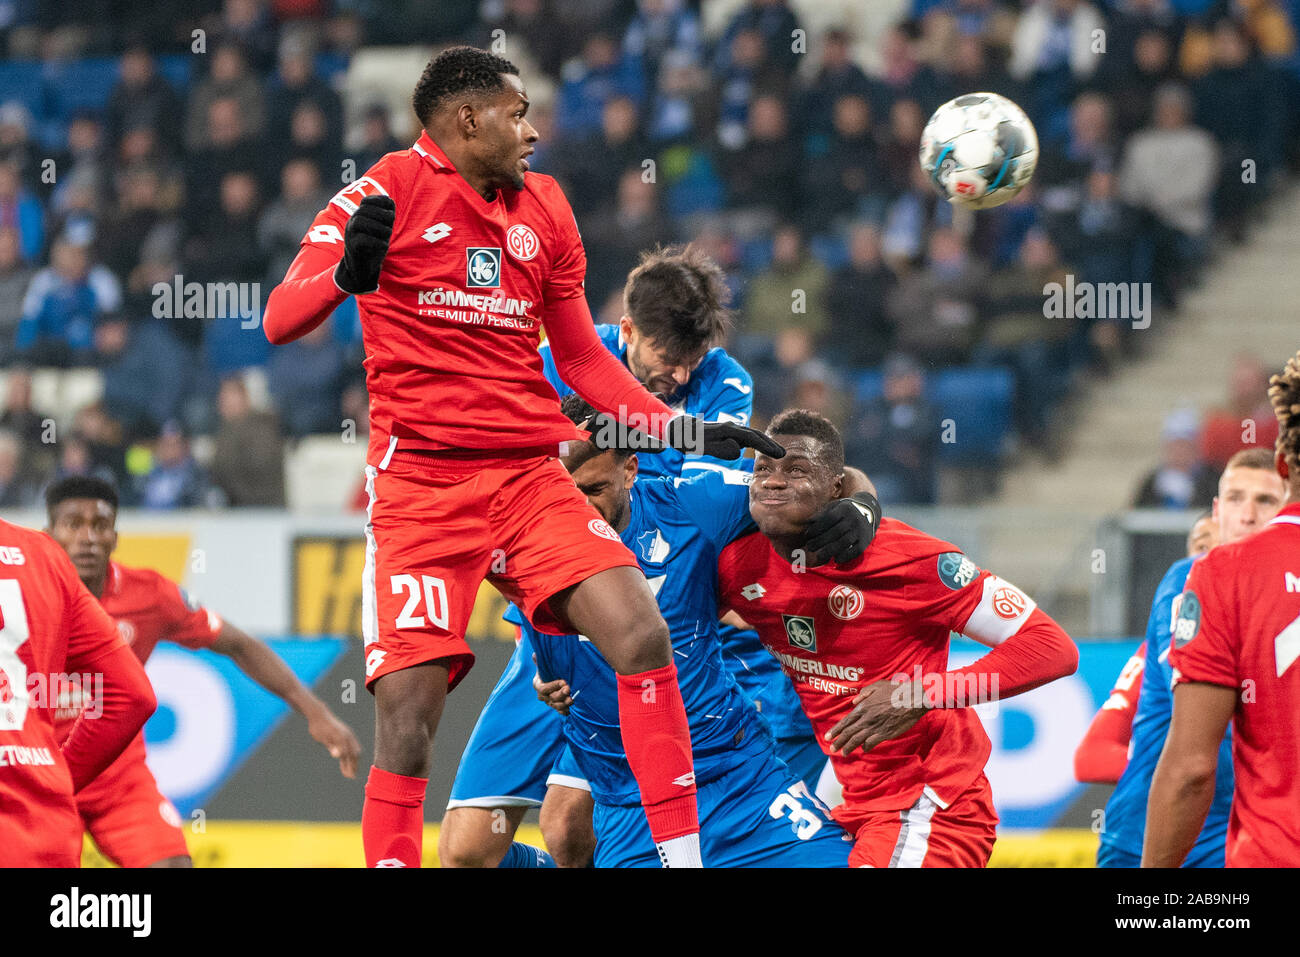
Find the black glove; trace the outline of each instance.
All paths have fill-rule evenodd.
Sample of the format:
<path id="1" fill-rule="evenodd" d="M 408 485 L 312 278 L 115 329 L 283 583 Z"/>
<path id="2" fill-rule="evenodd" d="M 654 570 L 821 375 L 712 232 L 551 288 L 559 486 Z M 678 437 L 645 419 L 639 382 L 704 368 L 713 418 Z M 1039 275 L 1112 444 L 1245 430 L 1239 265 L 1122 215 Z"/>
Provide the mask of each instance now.
<path id="1" fill-rule="evenodd" d="M 881 518 L 881 509 L 876 497 L 868 492 L 860 492 L 849 498 L 836 499 L 814 515 L 805 532 L 804 545 L 808 566 L 815 567 L 832 560 L 839 566 L 850 564 L 863 554 L 874 538 Z"/>
<path id="2" fill-rule="evenodd" d="M 685 453 L 709 456 L 725 460 L 732 460 L 740 457 L 743 448 L 752 448 L 761 454 L 774 458 L 782 458 L 785 454 L 784 448 L 761 432 L 747 427 L 727 422 L 709 423 L 698 417 L 682 415 L 669 420 L 663 439 L 669 446 Z"/>
<path id="3" fill-rule="evenodd" d="M 365 197 L 347 223 L 344 235 L 344 254 L 334 274 L 335 284 L 342 290 L 351 294 L 363 294 L 378 290 L 380 271 L 389 245 L 395 219 L 395 204 L 388 195 L 374 195 Z"/>

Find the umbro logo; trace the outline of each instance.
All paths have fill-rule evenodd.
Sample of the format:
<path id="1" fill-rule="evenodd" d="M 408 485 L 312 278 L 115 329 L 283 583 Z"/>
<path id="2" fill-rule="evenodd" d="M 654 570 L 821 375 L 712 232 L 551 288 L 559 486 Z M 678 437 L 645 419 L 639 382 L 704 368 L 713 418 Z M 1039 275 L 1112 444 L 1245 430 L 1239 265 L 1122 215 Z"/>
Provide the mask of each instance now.
<path id="1" fill-rule="evenodd" d="M 695 772 L 691 771 L 679 776 L 672 781 L 673 784 L 682 787 L 692 787 L 695 783 Z"/>
<path id="2" fill-rule="evenodd" d="M 434 243 L 447 236 L 451 233 L 452 228 L 442 221 L 426 229 L 422 235 L 423 239 L 430 243 Z"/>
<path id="3" fill-rule="evenodd" d="M 397 858 L 387 858 L 379 861 L 373 866 L 376 868 L 401 868 L 406 867 L 406 864 Z"/>
<path id="4" fill-rule="evenodd" d="M 753 583 L 741 589 L 741 595 L 748 600 L 752 601 L 762 597 L 766 593 L 766 589 L 760 583 Z"/>

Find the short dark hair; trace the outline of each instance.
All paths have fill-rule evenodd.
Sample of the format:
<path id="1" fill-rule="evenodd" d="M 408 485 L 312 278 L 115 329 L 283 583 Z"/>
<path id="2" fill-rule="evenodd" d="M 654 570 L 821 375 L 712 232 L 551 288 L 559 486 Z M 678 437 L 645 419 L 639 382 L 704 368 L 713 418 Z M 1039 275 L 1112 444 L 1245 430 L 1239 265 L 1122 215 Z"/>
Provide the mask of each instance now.
<path id="1" fill-rule="evenodd" d="M 427 126 L 430 117 L 452 97 L 462 94 L 480 95 L 498 93 L 505 89 L 501 74 L 519 74 L 518 68 L 508 60 L 481 49 L 469 46 L 455 46 L 442 51 L 427 64 L 414 90 L 412 104 L 417 117 L 423 126 Z"/>
<path id="2" fill-rule="evenodd" d="M 843 441 L 839 431 L 831 421 L 817 412 L 805 409 L 791 409 L 779 413 L 771 422 L 767 430 L 768 436 L 807 436 L 821 443 L 826 453 L 827 463 L 834 475 L 843 472 L 845 462 Z"/>
<path id="3" fill-rule="evenodd" d="M 586 424 L 587 429 L 594 432 L 610 421 L 610 417 L 596 409 L 577 393 L 571 393 L 561 401 L 561 411 L 571 421 L 577 425 Z M 626 459 L 634 450 L 630 448 L 618 447 L 611 449 L 598 448 L 593 441 L 585 441 L 580 444 L 570 443 L 568 457 L 570 467 L 575 470 L 604 451 L 613 451 L 617 460 Z M 626 434 L 626 429 L 617 426 L 609 430 L 609 434 L 620 436 Z"/>
<path id="4" fill-rule="evenodd" d="M 72 499 L 94 499 L 108 502 L 116 513 L 119 506 L 119 495 L 114 485 L 106 480 L 92 476 L 71 475 L 55 481 L 45 491 L 45 500 L 48 518 L 53 522 L 55 509 L 64 501 Z"/>
<path id="5" fill-rule="evenodd" d="M 729 325 L 728 303 L 731 295 L 723 271 L 700 247 L 690 244 L 661 247 L 641 254 L 639 265 L 629 274 L 624 291 L 624 309 L 639 333 L 648 337 L 672 360 L 690 356 L 720 340 Z"/>
<path id="6" fill-rule="evenodd" d="M 1274 450 L 1260 447 L 1253 447 L 1240 450 L 1233 454 L 1225 464 L 1223 471 L 1235 468 L 1257 469 L 1272 472 L 1276 469 Z"/>

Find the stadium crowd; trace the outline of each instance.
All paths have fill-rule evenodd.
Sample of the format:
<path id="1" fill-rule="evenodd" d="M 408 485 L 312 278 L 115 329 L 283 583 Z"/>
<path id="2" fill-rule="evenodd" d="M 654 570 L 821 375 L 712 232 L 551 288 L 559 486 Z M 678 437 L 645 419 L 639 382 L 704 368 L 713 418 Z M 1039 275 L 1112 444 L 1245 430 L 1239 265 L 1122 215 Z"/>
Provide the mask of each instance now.
<path id="1" fill-rule="evenodd" d="M 869 462 L 883 502 L 934 502 L 945 408 L 932 384 L 952 369 L 1002 370 L 1009 429 L 991 431 L 974 457 L 995 463 L 1012 441 L 1053 455 L 1060 449 L 1053 418 L 1080 375 L 1103 375 L 1140 349 L 1151 348 L 1221 243 L 1242 240 L 1280 180 L 1300 165 L 1300 0 L 882 0 L 872 35 L 855 33 L 852 22 L 803 32 L 812 3 L 765 0 L 726 3 L 721 19 L 691 0 L 469 0 L 436 4 L 293 0 L 123 4 L 100 0 L 39 4 L 0 1 L 0 360 L 9 370 L 0 419 L 0 505 L 31 505 L 51 478 L 92 473 L 115 479 L 126 503 L 155 508 L 285 504 L 284 450 L 300 437 L 366 426 L 358 314 L 349 300 L 317 333 L 273 350 L 250 317 L 185 309 L 184 285 L 237 283 L 256 292 L 255 317 L 328 197 L 381 156 L 415 140 L 414 120 L 347 84 L 352 57 L 374 44 L 505 43 L 536 100 L 529 118 L 542 134 L 532 168 L 559 178 L 577 216 L 588 254 L 587 296 L 600 322 L 618 321 L 623 280 L 641 250 L 670 241 L 696 241 L 727 271 L 735 313 L 728 349 L 753 373 L 757 416 L 794 404 L 822 412 L 843 428 L 851 461 Z M 972 217 L 943 202 L 920 171 L 916 154 L 924 121 L 942 101 L 981 89 L 1018 101 L 1036 123 L 1042 150 L 1035 181 L 1009 205 Z M 1151 283 L 1158 320 L 1145 332 L 1129 316 L 1046 318 L 1044 285 L 1074 283 Z M 96 368 L 103 398 L 80 409 L 54 441 L 44 410 L 33 408 L 29 367 Z M 1166 428 L 1169 443 L 1187 439 L 1187 420 Z M 267 386 L 265 399 L 245 383 L 252 368 Z M 206 436 L 201 464 L 190 444 Z"/>

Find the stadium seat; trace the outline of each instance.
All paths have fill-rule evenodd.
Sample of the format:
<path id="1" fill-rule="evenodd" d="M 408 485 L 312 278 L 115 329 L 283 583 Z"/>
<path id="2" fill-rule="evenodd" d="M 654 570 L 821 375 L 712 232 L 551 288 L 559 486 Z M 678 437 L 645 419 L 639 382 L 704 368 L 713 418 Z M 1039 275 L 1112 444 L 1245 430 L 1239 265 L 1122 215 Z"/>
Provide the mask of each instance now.
<path id="1" fill-rule="evenodd" d="M 183 97 L 189 89 L 192 74 L 194 57 L 186 54 L 171 54 L 157 57 L 157 71 L 172 87 L 174 91 Z"/>
<path id="2" fill-rule="evenodd" d="M 63 427 L 70 426 L 77 410 L 99 400 L 103 393 L 103 377 L 99 370 L 91 368 L 62 369 L 40 368 L 32 371 L 32 407 L 42 413 L 47 414 Z M 7 386 L 8 375 L 0 383 L 0 395 Z"/>
<path id="3" fill-rule="evenodd" d="M 33 119 L 39 122 L 49 111 L 49 92 L 41 74 L 41 64 L 33 62 L 0 62 L 0 104 L 12 101 L 20 102 L 32 115 Z"/>
<path id="4" fill-rule="evenodd" d="M 87 110 L 102 113 L 106 108 L 110 95 L 119 75 L 119 62 L 117 58 L 100 58 L 48 64 L 44 74 L 55 117 L 65 123 L 76 111 Z"/>
<path id="5" fill-rule="evenodd" d="M 926 384 L 931 401 L 938 407 L 941 419 L 952 419 L 957 441 L 940 444 L 939 461 L 944 465 L 995 466 L 1001 461 L 1005 439 L 1010 427 L 1014 377 L 1010 371 L 998 368 L 949 368 L 927 376 Z M 880 395 L 883 389 L 883 373 L 873 369 L 858 373 L 855 390 L 858 401 L 867 401 Z"/>
<path id="6" fill-rule="evenodd" d="M 346 508 L 364 474 L 366 439 L 360 435 L 354 443 L 343 443 L 337 434 L 304 437 L 286 455 L 285 471 L 287 504 L 289 508 L 298 511 L 339 511 Z"/>

